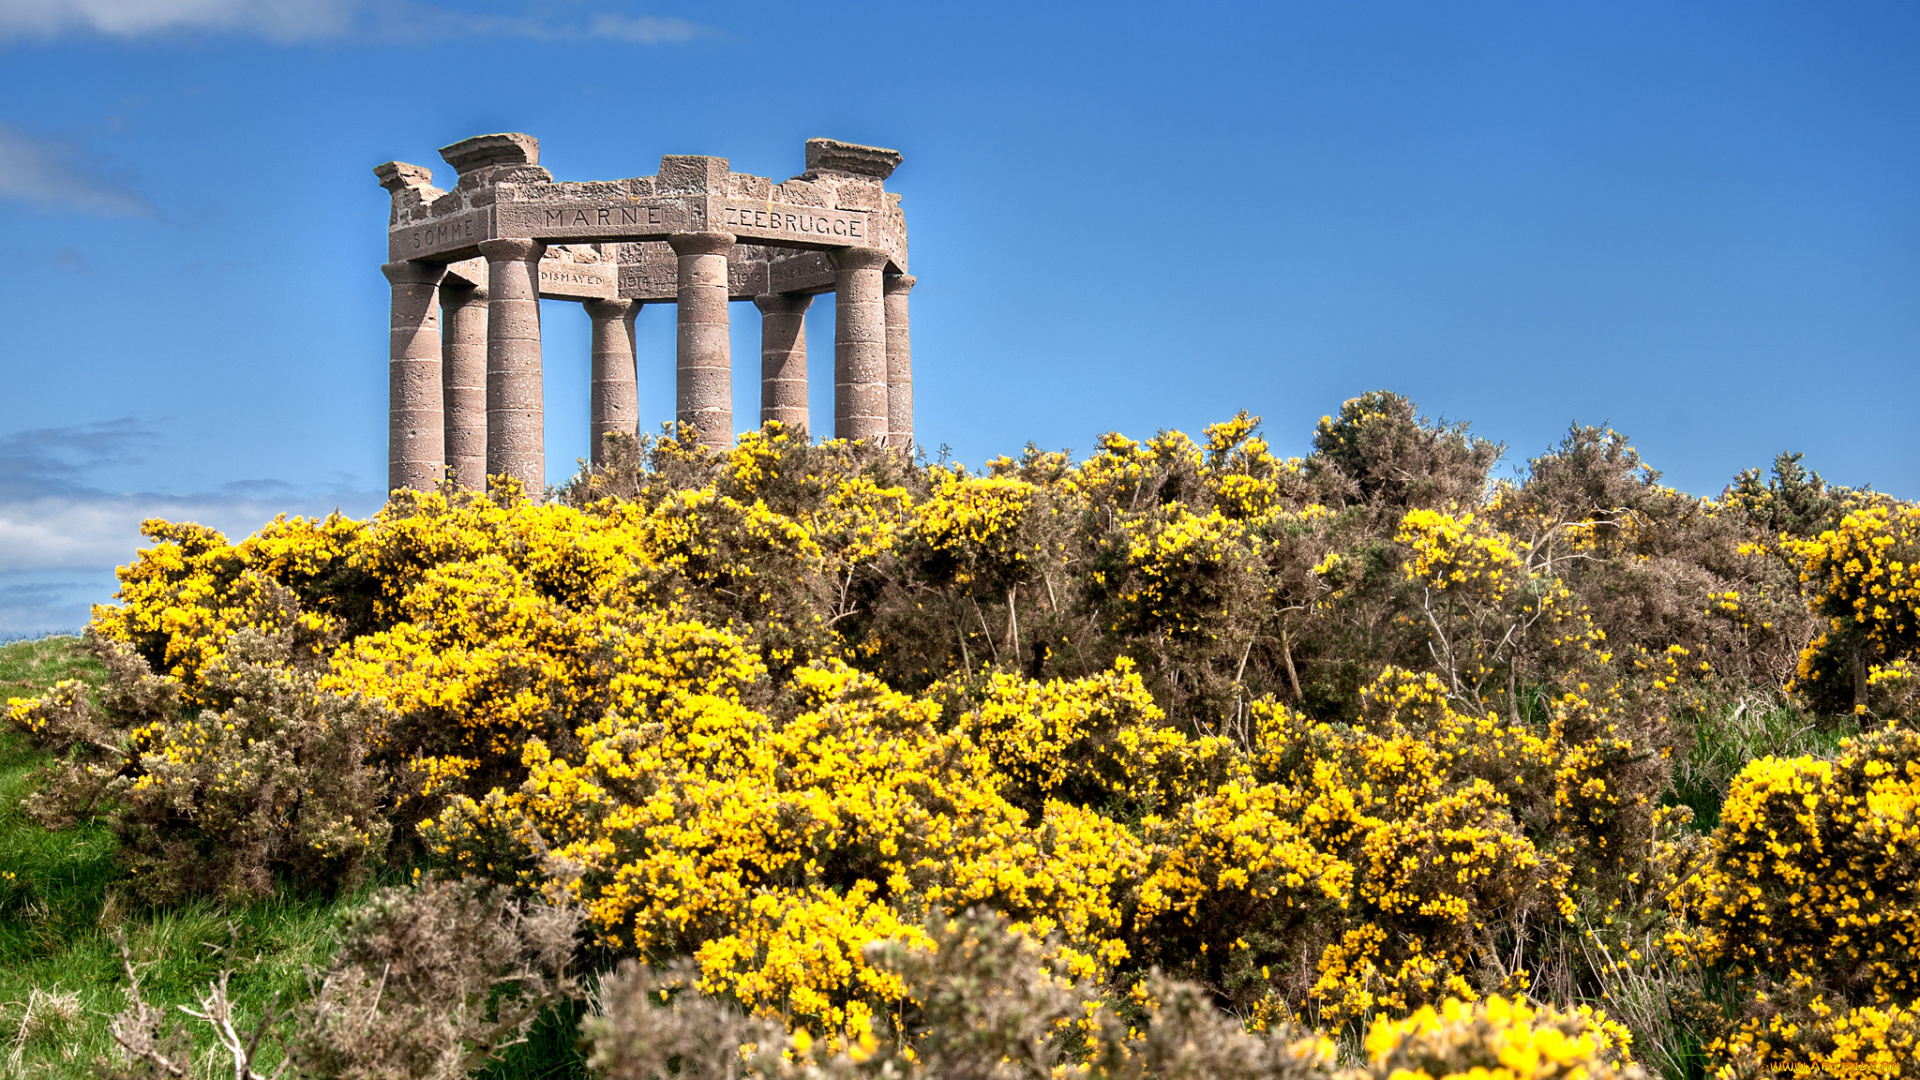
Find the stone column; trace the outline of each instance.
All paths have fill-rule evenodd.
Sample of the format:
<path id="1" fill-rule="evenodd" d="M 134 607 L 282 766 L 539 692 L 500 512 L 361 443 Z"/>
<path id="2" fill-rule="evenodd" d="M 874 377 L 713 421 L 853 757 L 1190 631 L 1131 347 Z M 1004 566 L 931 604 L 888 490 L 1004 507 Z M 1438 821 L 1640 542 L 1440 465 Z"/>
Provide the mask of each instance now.
<path id="1" fill-rule="evenodd" d="M 623 320 L 629 351 L 634 356 L 634 363 L 636 387 L 635 403 L 635 423 L 630 430 L 636 436 L 640 435 L 637 402 L 638 360 L 639 356 L 636 324 L 638 316 L 645 305 L 642 301 L 635 300 L 631 304 Z"/>
<path id="2" fill-rule="evenodd" d="M 479 286 L 446 284 L 440 289 L 443 323 L 442 364 L 446 466 L 450 477 L 462 487 L 474 490 L 485 489 L 487 457 L 487 360 L 488 292 Z"/>
<path id="3" fill-rule="evenodd" d="M 606 435 L 612 431 L 633 435 L 637 432 L 638 410 L 634 345 L 630 327 L 631 312 L 641 305 L 631 299 L 599 299 L 583 302 L 592 322 L 590 419 L 592 444 L 590 461 L 596 466 L 603 464 Z"/>
<path id="4" fill-rule="evenodd" d="M 871 249 L 847 248 L 830 252 L 836 268 L 835 392 L 835 437 L 883 444 L 888 433 L 886 322 L 884 312 L 882 271 L 887 261 L 886 253 Z"/>
<path id="5" fill-rule="evenodd" d="M 390 334 L 390 400 L 389 489 L 433 490 L 441 481 L 445 470 L 441 376 L 441 340 L 437 292 L 446 268 L 442 265 L 399 261 L 381 267 L 392 286 Z"/>
<path id="6" fill-rule="evenodd" d="M 731 369 L 728 304 L 729 290 L 727 254 L 735 242 L 734 235 L 720 232 L 674 234 L 667 240 L 677 256 L 677 421 L 697 428 L 700 442 L 712 450 L 730 449 L 734 435 L 731 411 Z"/>
<path id="7" fill-rule="evenodd" d="M 529 497 L 538 500 L 544 492 L 544 427 L 538 277 L 538 264 L 546 245 L 532 239 L 494 239 L 478 245 L 488 261 L 489 281 L 487 343 L 487 437 L 486 470 L 488 477 L 507 476 L 518 480 Z"/>
<path id="8" fill-rule="evenodd" d="M 914 440 L 912 370 L 909 324 L 909 293 L 917 281 L 912 275 L 887 274 L 883 280 L 886 333 L 886 350 L 889 445 L 910 454 Z"/>
<path id="9" fill-rule="evenodd" d="M 761 422 L 778 421 L 804 438 L 809 427 L 806 338 L 804 316 L 813 298 L 809 294 L 759 294 L 754 302 L 762 313 L 762 389 Z"/>

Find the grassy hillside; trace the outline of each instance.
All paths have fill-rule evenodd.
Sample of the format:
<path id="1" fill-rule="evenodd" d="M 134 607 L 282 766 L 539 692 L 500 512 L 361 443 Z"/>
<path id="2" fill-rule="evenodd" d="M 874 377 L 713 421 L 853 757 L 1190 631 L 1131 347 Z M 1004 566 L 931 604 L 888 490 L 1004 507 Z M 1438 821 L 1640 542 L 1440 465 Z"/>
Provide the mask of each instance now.
<path id="1" fill-rule="evenodd" d="M 202 899 L 160 910 L 131 901 L 116 863 L 114 838 L 103 825 L 88 824 L 55 833 L 28 820 L 21 807 L 47 757 L 13 732 L 0 733 L 0 1031 L 10 1063 L 26 1075 L 89 1077 L 93 1060 L 111 1049 L 110 1018 L 123 1007 L 126 979 L 114 932 L 124 933 L 152 1002 L 190 1005 L 222 966 L 218 948 L 232 944 L 242 962 L 232 983 L 236 1000 L 254 1008 L 276 995 L 296 995 L 304 984 L 304 966 L 324 961 L 337 908 L 352 898 L 331 902 L 284 894 L 256 903 L 228 904 Z M 36 695 L 63 678 L 96 682 L 104 674 L 70 636 L 0 645 L 0 698 Z"/>

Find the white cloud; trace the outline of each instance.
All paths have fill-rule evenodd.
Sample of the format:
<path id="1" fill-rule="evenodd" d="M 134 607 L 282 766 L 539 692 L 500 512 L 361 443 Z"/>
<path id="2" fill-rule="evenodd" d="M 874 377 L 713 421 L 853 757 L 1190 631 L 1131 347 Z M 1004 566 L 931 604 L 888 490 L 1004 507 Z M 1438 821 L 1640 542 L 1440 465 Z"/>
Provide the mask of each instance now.
<path id="1" fill-rule="evenodd" d="M 591 36 L 613 40 L 630 41 L 649 45 L 683 42 L 711 34 L 712 30 L 699 24 L 675 17 L 639 16 L 625 16 L 617 14 L 602 14 L 594 17 L 587 27 Z"/>
<path id="2" fill-rule="evenodd" d="M 233 538 L 246 536 L 281 511 L 296 512 L 331 508 L 292 506 L 288 502 L 214 496 L 96 495 L 54 496 L 18 501 L 0 501 L 0 572 L 100 569 L 129 563 L 138 549 L 151 543 L 140 536 L 140 522 L 150 518 L 195 522 L 219 529 Z"/>
<path id="3" fill-rule="evenodd" d="M 70 571 L 101 571 L 130 562 L 138 549 L 149 544 L 140 534 L 141 521 L 151 518 L 195 522 L 221 530 L 232 539 L 248 535 L 278 513 L 322 515 L 339 506 L 364 514 L 378 508 L 381 494 L 348 487 L 316 487 L 302 490 L 276 481 L 230 483 L 218 491 L 187 494 L 106 492 L 97 485 L 101 476 L 144 466 L 146 451 L 157 443 L 159 435 L 137 420 L 121 419 L 74 426 L 23 431 L 0 435 L 0 575 Z"/>
<path id="4" fill-rule="evenodd" d="M 105 490 L 116 482 L 159 474 L 149 456 L 168 442 L 159 430 L 130 417 L 92 423 L 0 433 L 0 639 L 76 629 L 85 623 L 88 604 L 107 602 L 116 587 L 113 568 L 132 563 L 139 549 L 153 545 L 140 532 L 142 521 L 155 518 L 206 525 L 235 540 L 248 536 L 279 513 L 321 517 L 337 508 L 359 518 L 379 510 L 385 492 L 363 489 L 348 477 L 337 483 L 298 486 L 275 480 L 235 481 L 213 490 L 187 494 Z"/>
<path id="5" fill-rule="evenodd" d="M 0 197 L 23 200 L 49 209 L 114 216 L 147 216 L 156 212 L 148 197 L 107 173 L 78 143 L 54 137 L 35 137 L 0 122 Z"/>
<path id="6" fill-rule="evenodd" d="M 0 643 L 22 637 L 36 637 L 51 633 L 76 633 L 88 623 L 92 604 L 110 602 L 118 584 L 111 573 L 0 573 Z"/>
<path id="7" fill-rule="evenodd" d="M 208 30 L 256 34 L 275 40 L 337 35 L 349 29 L 358 0 L 0 0 L 0 36 L 28 36 L 51 37 L 74 32 L 90 32 L 119 37 L 137 37 L 179 30 Z"/>
<path id="8" fill-rule="evenodd" d="M 412 0 L 0 0 L 0 37 L 50 38 L 77 33 L 132 38 L 191 31 L 243 34 L 282 42 L 316 38 L 355 37 L 387 41 L 444 40 L 454 38 L 519 38 L 535 40 L 580 40 L 596 38 L 650 45 L 682 42 L 713 33 L 702 25 L 676 17 L 603 12 L 590 13 L 579 19 L 553 19 L 544 14 L 504 15 L 462 12 Z"/>
<path id="9" fill-rule="evenodd" d="M 133 562 L 139 549 L 153 544 L 139 533 L 142 521 L 152 518 L 194 522 L 217 529 L 233 540 L 248 536 L 278 513 L 323 516 L 342 502 L 340 498 L 308 494 L 302 497 L 273 499 L 211 495 L 170 496 L 147 494 L 117 495 L 94 493 L 12 499 L 0 494 L 0 641 L 55 632 L 76 632 L 87 623 L 90 605 L 110 602 L 117 585 L 113 569 Z M 378 496 L 347 493 L 343 510 L 357 517 L 377 510 Z"/>

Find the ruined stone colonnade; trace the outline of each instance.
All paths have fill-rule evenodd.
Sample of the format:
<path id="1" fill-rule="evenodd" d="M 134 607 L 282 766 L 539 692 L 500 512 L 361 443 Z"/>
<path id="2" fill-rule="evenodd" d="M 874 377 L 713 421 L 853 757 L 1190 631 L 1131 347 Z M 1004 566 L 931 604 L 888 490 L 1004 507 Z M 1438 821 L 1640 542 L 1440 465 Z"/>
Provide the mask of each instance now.
<path id="1" fill-rule="evenodd" d="M 726 449 L 733 439 L 729 301 L 752 299 L 762 314 L 761 418 L 807 429 L 808 401 L 804 314 L 815 294 L 836 295 L 834 436 L 908 449 L 913 441 L 906 228 L 898 197 L 882 186 L 901 159 L 895 151 L 814 138 L 806 143 L 806 172 L 784 183 L 732 172 L 722 157 L 664 156 L 656 176 L 600 182 L 557 182 L 538 163 L 538 142 L 525 134 L 494 134 L 463 140 L 440 151 L 459 176 L 451 192 L 433 188 L 429 169 L 395 161 L 374 169 L 392 199 L 386 274 L 392 286 L 389 488 L 431 489 L 445 477 L 477 489 L 491 476 L 510 476 L 536 494 L 545 482 L 540 298 L 580 300 L 591 323 L 591 429 L 593 461 L 600 462 L 606 433 L 638 430 L 634 320 L 644 303 L 677 305 L 677 421 L 695 426 L 704 445 Z"/>

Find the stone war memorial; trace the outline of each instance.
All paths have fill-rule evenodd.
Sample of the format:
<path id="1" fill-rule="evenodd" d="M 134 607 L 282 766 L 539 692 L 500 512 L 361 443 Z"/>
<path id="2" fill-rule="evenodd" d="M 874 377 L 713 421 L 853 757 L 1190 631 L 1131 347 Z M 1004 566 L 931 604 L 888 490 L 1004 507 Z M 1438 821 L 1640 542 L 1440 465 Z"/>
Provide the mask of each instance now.
<path id="1" fill-rule="evenodd" d="M 815 294 L 834 292 L 834 436 L 911 451 L 913 435 L 907 234 L 899 197 L 882 186 L 902 158 L 896 151 L 821 139 L 807 140 L 804 173 L 785 182 L 732 172 L 723 157 L 665 156 L 656 175 L 608 181 L 557 181 L 539 163 L 538 141 L 523 133 L 467 138 L 440 151 L 459 176 L 450 192 L 432 187 L 430 170 L 394 160 L 374 169 L 392 199 L 386 276 L 391 284 L 389 489 L 431 489 L 446 479 L 479 489 L 489 477 L 510 476 L 537 497 L 545 481 L 540 299 L 579 300 L 591 322 L 591 460 L 601 462 L 608 432 L 638 433 L 634 319 L 645 303 L 673 303 L 677 307 L 676 418 L 711 448 L 727 448 L 733 437 L 729 301 L 752 300 L 762 314 L 761 417 L 805 432 L 809 423 L 804 314 Z"/>

